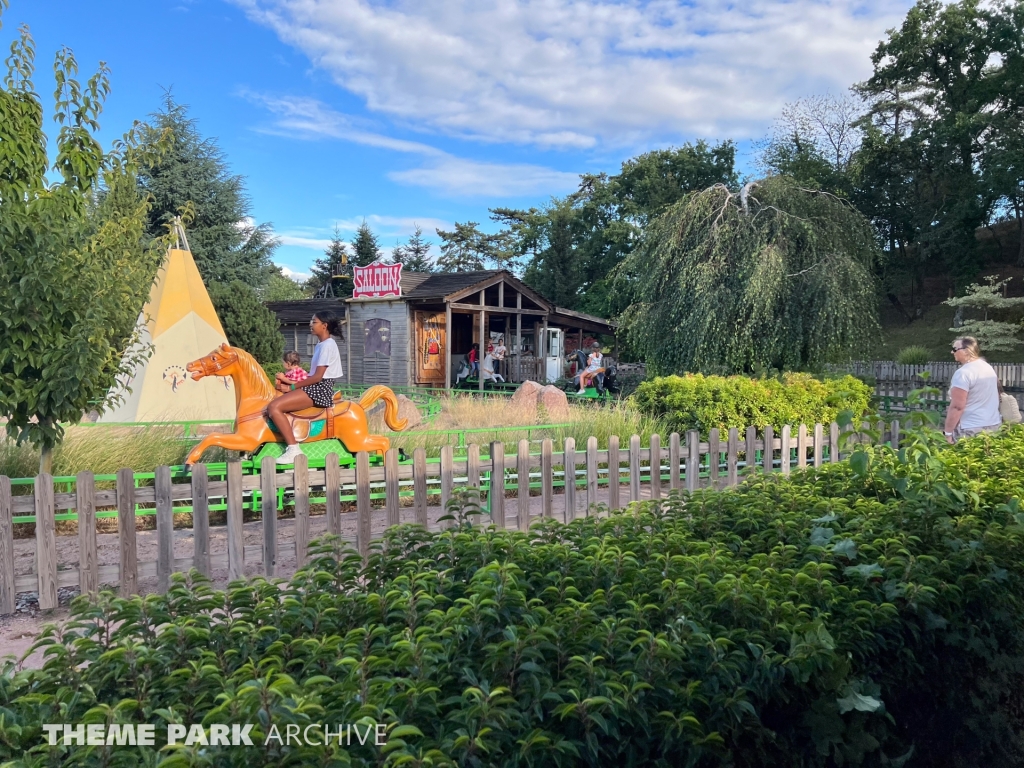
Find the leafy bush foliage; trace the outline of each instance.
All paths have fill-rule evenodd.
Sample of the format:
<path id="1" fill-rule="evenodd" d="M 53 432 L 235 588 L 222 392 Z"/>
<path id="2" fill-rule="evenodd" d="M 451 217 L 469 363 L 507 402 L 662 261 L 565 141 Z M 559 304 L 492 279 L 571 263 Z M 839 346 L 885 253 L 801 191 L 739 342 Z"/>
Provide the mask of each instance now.
<path id="1" fill-rule="evenodd" d="M 896 362 L 905 365 L 924 365 L 930 362 L 931 354 L 926 347 L 919 345 L 912 345 L 903 348 L 897 353 Z"/>
<path id="2" fill-rule="evenodd" d="M 246 350 L 262 364 L 281 363 L 284 342 L 279 330 L 279 323 L 276 316 L 260 302 L 254 290 L 244 282 L 237 280 L 228 283 L 214 283 L 209 286 L 209 294 L 230 344 Z"/>
<path id="3" fill-rule="evenodd" d="M 364 565 L 350 549 L 336 560 L 328 543 L 288 584 L 258 580 L 216 592 L 194 574 L 178 577 L 167 595 L 125 599 L 105 593 L 95 605 L 77 600 L 69 623 L 42 638 L 48 658 L 42 671 L 6 671 L 0 678 L 0 759 L 21 757 L 20 765 L 83 764 L 150 765 L 157 748 L 45 746 L 40 724 L 51 722 L 252 723 L 254 747 L 170 748 L 169 765 L 549 765 L 780 766 L 925 765 L 932 767 L 1020 765 L 1024 687 L 1024 516 L 1019 507 L 1024 426 L 943 448 L 933 437 L 914 437 L 904 450 L 858 448 L 849 462 L 796 473 L 791 481 L 759 475 L 732 492 L 704 491 L 564 525 L 545 519 L 527 534 L 468 525 L 475 506 L 466 500 L 454 528 L 434 535 L 412 526 L 392 528 Z M 387 724 L 388 746 L 263 746 L 270 725 L 360 722 Z"/>
<path id="4" fill-rule="evenodd" d="M 850 375 L 821 381 L 808 374 L 787 373 L 780 379 L 755 379 L 739 376 L 724 377 L 699 374 L 659 377 L 643 382 L 633 396 L 636 406 L 647 414 L 663 417 L 676 432 L 698 429 L 705 437 L 711 428 L 782 426 L 800 424 L 829 423 L 837 419 L 839 413 L 847 409 L 858 415 L 867 411 L 872 391 L 868 386 Z"/>

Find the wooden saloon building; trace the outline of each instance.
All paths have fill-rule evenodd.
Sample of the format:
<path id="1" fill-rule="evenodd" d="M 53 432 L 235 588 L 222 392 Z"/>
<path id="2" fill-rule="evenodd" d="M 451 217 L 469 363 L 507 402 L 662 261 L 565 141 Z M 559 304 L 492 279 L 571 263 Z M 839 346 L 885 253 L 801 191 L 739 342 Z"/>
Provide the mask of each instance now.
<path id="1" fill-rule="evenodd" d="M 524 380 L 553 381 L 562 375 L 566 348 L 573 349 L 601 336 L 614 336 L 615 325 L 600 318 L 559 308 L 503 269 L 460 273 L 399 273 L 393 265 L 372 265 L 366 269 L 394 270 L 387 295 L 361 295 L 358 277 L 353 298 L 347 299 L 346 339 L 341 352 L 347 359 L 346 377 L 353 384 L 388 384 L 392 386 L 452 387 L 457 367 L 475 342 L 485 354 L 488 341 L 502 334 L 508 353 L 497 369 L 508 382 L 520 382 Z"/>

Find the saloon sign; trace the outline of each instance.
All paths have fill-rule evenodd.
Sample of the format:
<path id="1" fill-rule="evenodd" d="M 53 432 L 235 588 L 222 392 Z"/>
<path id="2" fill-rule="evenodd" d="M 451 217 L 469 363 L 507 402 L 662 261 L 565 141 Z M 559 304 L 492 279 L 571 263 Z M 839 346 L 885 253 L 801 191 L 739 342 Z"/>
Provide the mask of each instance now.
<path id="1" fill-rule="evenodd" d="M 368 297 L 401 296 L 401 264 L 387 264 L 380 262 L 375 262 L 365 267 L 354 266 L 353 287 L 353 298 Z"/>

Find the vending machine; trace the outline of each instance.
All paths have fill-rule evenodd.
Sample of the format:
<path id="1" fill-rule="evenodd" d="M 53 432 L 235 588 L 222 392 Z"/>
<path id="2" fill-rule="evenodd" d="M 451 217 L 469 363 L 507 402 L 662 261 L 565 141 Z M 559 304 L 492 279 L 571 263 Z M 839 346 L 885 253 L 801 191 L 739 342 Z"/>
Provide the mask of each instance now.
<path id="1" fill-rule="evenodd" d="M 545 361 L 545 370 L 546 383 L 553 383 L 563 377 L 565 367 L 564 344 L 564 330 L 556 328 L 546 328 L 544 334 L 543 350 Z"/>

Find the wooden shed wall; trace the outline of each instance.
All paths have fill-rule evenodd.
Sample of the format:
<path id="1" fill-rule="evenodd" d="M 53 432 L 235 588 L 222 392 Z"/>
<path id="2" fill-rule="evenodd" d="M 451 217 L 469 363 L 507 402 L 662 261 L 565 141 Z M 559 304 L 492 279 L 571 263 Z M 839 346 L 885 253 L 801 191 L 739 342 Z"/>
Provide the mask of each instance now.
<path id="1" fill-rule="evenodd" d="M 393 386 L 410 386 L 412 370 L 410 337 L 412 332 L 406 301 L 354 301 L 349 304 L 351 359 L 351 381 L 355 384 L 385 384 Z M 378 355 L 368 358 L 364 355 L 365 323 L 374 318 L 390 320 L 391 326 L 391 358 L 386 358 Z"/>

